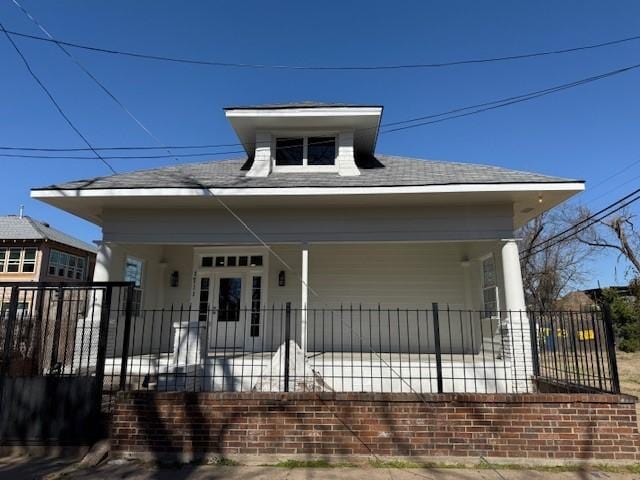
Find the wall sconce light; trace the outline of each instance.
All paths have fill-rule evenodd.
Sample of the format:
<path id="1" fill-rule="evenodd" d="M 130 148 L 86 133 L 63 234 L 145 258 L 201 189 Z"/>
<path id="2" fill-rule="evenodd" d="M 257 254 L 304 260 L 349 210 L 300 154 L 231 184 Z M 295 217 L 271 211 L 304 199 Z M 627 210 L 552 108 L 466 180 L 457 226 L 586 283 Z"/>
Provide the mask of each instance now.
<path id="1" fill-rule="evenodd" d="M 179 272 L 177 271 L 173 271 L 170 276 L 170 286 L 173 287 L 178 287 L 179 285 Z"/>
<path id="2" fill-rule="evenodd" d="M 285 286 L 286 280 L 285 275 L 285 271 L 283 270 L 279 272 L 278 277 L 278 285 L 281 287 Z"/>

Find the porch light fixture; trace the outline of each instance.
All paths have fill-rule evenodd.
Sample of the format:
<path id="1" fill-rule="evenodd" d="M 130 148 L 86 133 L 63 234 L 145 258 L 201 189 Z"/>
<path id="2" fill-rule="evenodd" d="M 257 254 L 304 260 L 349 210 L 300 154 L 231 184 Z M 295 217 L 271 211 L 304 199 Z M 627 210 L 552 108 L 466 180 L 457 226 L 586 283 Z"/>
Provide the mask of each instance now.
<path id="1" fill-rule="evenodd" d="M 284 287 L 286 282 L 285 274 L 285 270 L 281 270 L 278 275 L 278 284 L 280 287 Z"/>
<path id="2" fill-rule="evenodd" d="M 173 271 L 170 276 L 170 286 L 173 287 L 178 287 L 179 285 L 179 273 L 176 269 L 176 271 Z"/>

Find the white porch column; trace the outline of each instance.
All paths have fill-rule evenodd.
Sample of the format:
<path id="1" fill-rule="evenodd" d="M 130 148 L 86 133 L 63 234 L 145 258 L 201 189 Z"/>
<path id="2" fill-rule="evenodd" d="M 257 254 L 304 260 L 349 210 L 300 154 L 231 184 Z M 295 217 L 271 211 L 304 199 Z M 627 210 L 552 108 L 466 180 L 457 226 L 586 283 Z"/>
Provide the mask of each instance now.
<path id="1" fill-rule="evenodd" d="M 99 337 L 100 324 L 102 313 L 103 291 L 98 289 L 92 289 L 87 291 L 89 292 L 88 307 L 84 317 L 78 320 L 75 332 L 75 336 L 73 362 L 74 368 L 85 368 L 94 367 L 97 362 L 97 356 Z M 98 245 L 93 277 L 93 282 L 107 282 L 110 280 L 109 269 L 110 261 L 112 257 L 112 249 L 109 243 L 99 241 Z M 110 327 L 109 331 L 114 330 Z"/>
<path id="2" fill-rule="evenodd" d="M 501 251 L 502 262 L 505 305 L 503 317 L 504 355 L 511 362 L 512 384 L 515 392 L 524 392 L 532 390 L 533 364 L 530 337 L 530 328 L 526 308 L 518 248 L 516 241 L 512 239 L 505 239 Z"/>
<path id="3" fill-rule="evenodd" d="M 93 277 L 93 282 L 104 282 L 110 280 L 109 269 L 110 260 L 112 257 L 112 249 L 109 243 L 101 241 L 96 244 L 98 245 L 96 259 Z"/>
<path id="4" fill-rule="evenodd" d="M 308 286 L 308 245 L 304 244 L 302 248 L 301 271 L 301 344 L 302 354 L 306 356 L 307 350 L 307 326 Z"/>

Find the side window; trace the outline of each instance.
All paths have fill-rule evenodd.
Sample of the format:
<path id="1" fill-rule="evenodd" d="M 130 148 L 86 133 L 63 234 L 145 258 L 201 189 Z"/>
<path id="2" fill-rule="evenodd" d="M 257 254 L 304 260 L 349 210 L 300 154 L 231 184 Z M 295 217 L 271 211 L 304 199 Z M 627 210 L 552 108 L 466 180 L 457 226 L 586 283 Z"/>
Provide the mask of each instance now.
<path id="1" fill-rule="evenodd" d="M 24 251 L 24 257 L 22 267 L 22 272 L 30 273 L 35 271 L 36 257 L 36 248 L 26 248 Z"/>
<path id="2" fill-rule="evenodd" d="M 19 248 L 10 248 L 9 253 L 7 265 L 7 272 L 20 272 L 20 266 L 22 250 Z"/>
<path id="3" fill-rule="evenodd" d="M 127 282 L 133 282 L 134 284 L 132 303 L 133 314 L 136 316 L 140 316 L 141 312 L 143 287 L 142 283 L 143 269 L 143 261 L 136 258 L 127 256 L 125 264 L 124 280 Z"/>
<path id="4" fill-rule="evenodd" d="M 63 277 L 69 279 L 80 280 L 84 280 L 86 276 L 86 266 L 84 258 L 52 249 L 49 254 L 48 273 L 51 276 Z M 27 264 L 27 255 L 25 252 L 25 267 Z M 35 251 L 33 257 L 35 264 Z"/>
<path id="5" fill-rule="evenodd" d="M 497 315 L 499 310 L 498 303 L 498 291 L 495 258 L 491 255 L 482 260 L 482 284 L 483 306 L 483 312 L 485 317 L 493 317 Z"/>

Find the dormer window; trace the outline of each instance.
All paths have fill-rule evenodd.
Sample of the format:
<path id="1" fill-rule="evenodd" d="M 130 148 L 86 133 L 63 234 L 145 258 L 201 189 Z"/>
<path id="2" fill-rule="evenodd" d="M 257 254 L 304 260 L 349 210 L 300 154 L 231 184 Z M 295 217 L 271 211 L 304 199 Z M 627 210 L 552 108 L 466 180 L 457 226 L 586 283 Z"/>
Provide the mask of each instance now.
<path id="1" fill-rule="evenodd" d="M 344 176 L 357 176 L 361 174 L 356 161 L 357 157 L 368 158 L 374 154 L 383 107 L 334 104 L 292 104 L 226 108 L 225 113 L 248 155 L 246 177 L 267 177 L 272 173 L 317 173 L 322 172 Z"/>
<path id="2" fill-rule="evenodd" d="M 277 137 L 275 141 L 275 167 L 334 167 L 336 162 L 336 136 L 305 136 L 303 137 Z"/>

